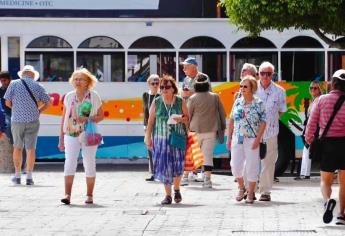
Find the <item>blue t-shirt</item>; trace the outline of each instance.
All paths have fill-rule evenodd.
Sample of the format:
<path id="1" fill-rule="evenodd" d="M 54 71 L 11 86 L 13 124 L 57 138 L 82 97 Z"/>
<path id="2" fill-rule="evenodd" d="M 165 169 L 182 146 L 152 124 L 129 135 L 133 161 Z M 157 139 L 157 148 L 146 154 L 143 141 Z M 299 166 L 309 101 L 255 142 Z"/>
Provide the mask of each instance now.
<path id="1" fill-rule="evenodd" d="M 21 81 L 21 79 L 18 79 L 11 82 L 5 94 L 4 99 L 12 101 L 12 114 L 11 121 L 19 123 L 27 123 L 34 122 L 39 120 L 39 111 L 35 103 L 24 85 Z M 50 101 L 50 97 L 42 86 L 31 78 L 21 78 L 26 82 L 34 97 L 35 97 L 37 102 L 42 101 L 40 102 L 46 103 Z"/>

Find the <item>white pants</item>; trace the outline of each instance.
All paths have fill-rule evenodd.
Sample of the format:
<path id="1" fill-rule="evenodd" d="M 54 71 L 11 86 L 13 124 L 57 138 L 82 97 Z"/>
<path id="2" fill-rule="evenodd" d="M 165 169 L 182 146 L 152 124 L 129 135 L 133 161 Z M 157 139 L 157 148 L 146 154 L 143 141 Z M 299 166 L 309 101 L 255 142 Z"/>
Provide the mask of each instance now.
<path id="1" fill-rule="evenodd" d="M 231 144 L 231 161 L 230 163 L 233 176 L 238 177 L 243 177 L 245 172 L 246 179 L 250 182 L 256 182 L 258 179 L 260 164 L 259 152 L 259 148 L 252 149 L 253 142 L 255 141 L 255 138 L 244 138 L 243 144 L 238 144 L 238 138 L 233 137 Z"/>
<path id="2" fill-rule="evenodd" d="M 213 154 L 216 141 L 216 133 L 214 132 L 209 132 L 205 133 L 197 133 L 197 137 L 199 145 L 200 145 L 201 151 L 203 153 L 204 157 L 204 161 L 203 165 L 206 166 L 213 166 Z"/>
<path id="3" fill-rule="evenodd" d="M 261 161 L 261 170 L 259 184 L 259 190 L 261 194 L 270 194 L 272 188 L 274 176 L 275 168 L 275 164 L 277 160 L 278 156 L 278 149 L 277 136 L 265 140 L 266 144 L 267 142 L 267 150 L 266 157 L 262 160 Z"/>
<path id="4" fill-rule="evenodd" d="M 84 168 L 86 177 L 95 177 L 96 175 L 96 153 L 98 146 L 99 145 L 91 146 L 86 146 L 85 144 L 81 144 L 78 138 L 79 137 L 74 137 L 66 135 L 64 136 L 65 150 L 65 156 L 64 175 L 67 176 L 74 176 L 77 168 L 79 154 L 81 149 L 82 155 Z"/>
<path id="5" fill-rule="evenodd" d="M 304 146 L 303 150 L 301 166 L 300 176 L 310 176 L 311 164 L 311 159 L 309 157 L 309 149 Z"/>

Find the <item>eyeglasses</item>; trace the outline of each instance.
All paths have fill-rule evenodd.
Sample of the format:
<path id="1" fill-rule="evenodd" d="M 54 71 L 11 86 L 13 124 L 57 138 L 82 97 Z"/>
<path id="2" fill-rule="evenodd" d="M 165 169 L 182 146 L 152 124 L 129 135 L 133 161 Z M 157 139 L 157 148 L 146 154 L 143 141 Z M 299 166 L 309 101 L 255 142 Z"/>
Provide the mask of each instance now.
<path id="1" fill-rule="evenodd" d="M 318 87 L 310 86 L 309 89 L 312 90 L 318 90 L 320 88 Z"/>
<path id="2" fill-rule="evenodd" d="M 170 85 L 166 85 L 164 86 L 160 86 L 160 89 L 163 90 L 163 89 L 168 90 L 172 88 L 172 86 Z"/>
<path id="3" fill-rule="evenodd" d="M 272 76 L 273 73 L 271 72 L 260 72 L 259 74 L 261 75 L 259 76 L 266 77 L 264 76 L 268 77 Z"/>
<path id="4" fill-rule="evenodd" d="M 149 84 L 152 86 L 158 86 L 159 84 L 159 82 L 153 82 Z"/>
<path id="5" fill-rule="evenodd" d="M 81 82 L 85 83 L 89 81 L 88 80 L 81 78 L 75 78 L 74 81 L 77 82 Z"/>
<path id="6" fill-rule="evenodd" d="M 248 88 L 248 86 L 246 85 L 240 85 L 240 88 Z"/>

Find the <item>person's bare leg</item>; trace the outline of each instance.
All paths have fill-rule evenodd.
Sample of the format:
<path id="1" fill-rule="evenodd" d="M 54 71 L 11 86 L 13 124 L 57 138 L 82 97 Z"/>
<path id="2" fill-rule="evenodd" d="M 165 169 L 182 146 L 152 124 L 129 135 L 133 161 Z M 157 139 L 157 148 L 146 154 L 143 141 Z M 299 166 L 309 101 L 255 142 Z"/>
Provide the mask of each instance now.
<path id="1" fill-rule="evenodd" d="M 33 171 L 35 163 L 36 155 L 35 149 L 26 149 L 27 159 L 27 171 L 28 173 Z"/>
<path id="2" fill-rule="evenodd" d="M 339 213 L 343 215 L 345 214 L 345 170 L 339 170 L 338 174 L 339 182 Z"/>
<path id="3" fill-rule="evenodd" d="M 15 147 L 13 151 L 13 159 L 15 170 L 16 173 L 20 173 L 21 172 L 22 158 L 22 148 L 17 148 Z"/>
<path id="4" fill-rule="evenodd" d="M 90 199 L 90 202 L 94 200 L 92 198 L 93 196 L 93 192 L 95 184 L 95 181 L 96 177 L 86 177 L 87 191 L 87 196 L 89 201 Z"/>
<path id="5" fill-rule="evenodd" d="M 332 190 L 331 185 L 332 187 L 334 173 L 332 172 L 328 172 L 322 171 L 320 172 L 321 176 L 321 181 L 320 183 L 321 191 L 324 201 L 325 202 L 330 199 L 332 192 Z"/>

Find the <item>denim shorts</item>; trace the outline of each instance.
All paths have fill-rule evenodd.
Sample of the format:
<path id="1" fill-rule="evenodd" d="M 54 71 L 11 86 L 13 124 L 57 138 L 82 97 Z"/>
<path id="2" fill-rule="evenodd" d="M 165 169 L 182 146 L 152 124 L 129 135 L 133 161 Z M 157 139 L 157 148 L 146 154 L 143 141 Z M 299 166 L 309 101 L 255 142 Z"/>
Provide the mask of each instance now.
<path id="1" fill-rule="evenodd" d="M 25 149 L 36 149 L 37 139 L 40 124 L 38 120 L 34 122 L 26 123 L 20 123 L 12 122 L 11 127 L 11 129 L 13 137 L 14 144 L 12 145 L 16 148 L 23 148 L 25 144 Z"/>

